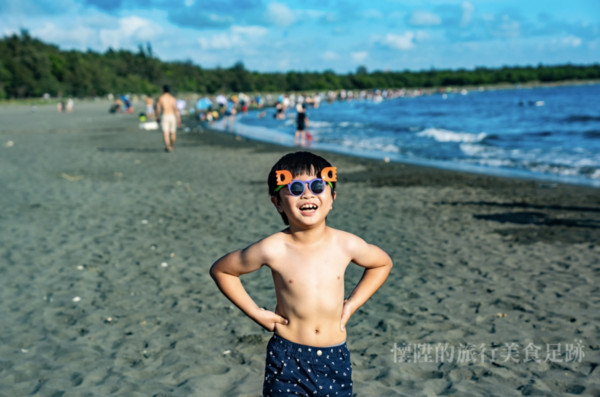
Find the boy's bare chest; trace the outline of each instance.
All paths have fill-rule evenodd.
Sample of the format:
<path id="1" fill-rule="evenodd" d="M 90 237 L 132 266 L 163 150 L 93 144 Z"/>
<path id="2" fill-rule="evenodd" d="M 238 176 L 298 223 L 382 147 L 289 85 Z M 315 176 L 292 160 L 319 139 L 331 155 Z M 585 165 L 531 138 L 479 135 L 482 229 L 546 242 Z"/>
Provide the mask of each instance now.
<path id="1" fill-rule="evenodd" d="M 280 276 L 281 280 L 286 283 L 292 284 L 296 283 L 297 286 L 309 284 L 312 285 L 334 282 L 338 280 L 343 280 L 344 273 L 349 261 L 344 255 L 324 251 L 318 252 L 308 252 L 296 251 L 291 255 L 286 255 L 286 260 L 279 261 L 273 268 L 273 271 Z"/>

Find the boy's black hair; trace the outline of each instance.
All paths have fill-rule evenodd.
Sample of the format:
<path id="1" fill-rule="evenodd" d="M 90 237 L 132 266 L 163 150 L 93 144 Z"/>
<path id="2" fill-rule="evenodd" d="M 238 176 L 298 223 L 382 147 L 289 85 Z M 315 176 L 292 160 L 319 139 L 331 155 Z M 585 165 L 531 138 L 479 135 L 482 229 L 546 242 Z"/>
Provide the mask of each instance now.
<path id="1" fill-rule="evenodd" d="M 268 176 L 268 183 L 269 195 L 276 197 L 279 202 L 280 198 L 279 192 L 275 192 L 277 185 L 277 181 L 275 172 L 279 170 L 286 170 L 290 171 L 293 177 L 302 174 L 313 174 L 321 178 L 321 171 L 327 167 L 331 167 L 331 164 L 327 160 L 322 157 L 307 151 L 290 153 L 282 157 L 272 168 Z M 289 222 L 285 213 L 281 212 L 280 213 L 285 224 L 288 226 Z M 335 191 L 336 182 L 331 182 L 332 186 L 331 192 L 334 193 Z"/>

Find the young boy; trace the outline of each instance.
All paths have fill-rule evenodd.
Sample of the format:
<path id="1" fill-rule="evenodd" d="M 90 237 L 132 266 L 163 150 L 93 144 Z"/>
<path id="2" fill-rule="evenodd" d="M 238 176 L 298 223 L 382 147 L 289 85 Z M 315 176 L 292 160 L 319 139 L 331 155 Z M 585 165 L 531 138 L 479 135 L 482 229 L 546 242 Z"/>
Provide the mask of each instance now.
<path id="1" fill-rule="evenodd" d="M 352 396 L 351 364 L 346 342 L 346 324 L 350 318 L 384 282 L 393 266 L 390 257 L 378 247 L 370 245 L 355 235 L 328 227 L 325 222 L 335 199 L 336 168 L 321 157 L 308 152 L 299 152 L 285 155 L 273 167 L 268 176 L 269 191 L 272 202 L 288 227 L 245 248 L 229 253 L 213 264 L 210 273 L 224 295 L 249 317 L 274 335 L 268 343 L 263 396 L 313 395 Z M 277 301 L 274 311 L 259 308 L 242 286 L 239 276 L 258 270 L 263 266 L 269 267 L 272 273 Z M 348 298 L 344 300 L 344 272 L 351 261 L 365 268 L 363 276 Z"/>

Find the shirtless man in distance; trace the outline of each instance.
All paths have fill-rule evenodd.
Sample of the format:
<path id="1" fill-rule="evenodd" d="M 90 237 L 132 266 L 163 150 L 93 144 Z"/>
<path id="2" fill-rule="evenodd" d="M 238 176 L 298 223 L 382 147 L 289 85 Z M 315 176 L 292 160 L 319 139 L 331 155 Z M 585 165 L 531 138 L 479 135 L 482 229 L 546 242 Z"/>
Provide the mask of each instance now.
<path id="1" fill-rule="evenodd" d="M 181 123 L 180 115 L 176 105 L 176 99 L 170 93 L 169 86 L 165 85 L 163 88 L 163 93 L 159 98 L 156 106 L 157 114 L 160 118 L 160 122 L 163 134 L 163 137 L 165 145 L 165 151 L 170 152 L 173 150 L 176 138 L 176 129 Z"/>

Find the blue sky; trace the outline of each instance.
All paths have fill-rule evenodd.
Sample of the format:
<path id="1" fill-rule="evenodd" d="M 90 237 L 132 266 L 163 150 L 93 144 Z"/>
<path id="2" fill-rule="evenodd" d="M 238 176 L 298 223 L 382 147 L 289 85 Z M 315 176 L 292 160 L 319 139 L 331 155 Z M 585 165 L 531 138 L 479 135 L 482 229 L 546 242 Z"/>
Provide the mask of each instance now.
<path id="1" fill-rule="evenodd" d="M 338 73 L 354 72 L 359 65 L 369 70 L 409 70 L 486 67 L 567 63 L 588 64 L 600 62 L 600 0 L 424 0 L 384 0 L 361 1 L 304 0 L 300 1 L 238 0 L 1 0 L 0 5 L 0 35 L 5 36 L 27 29 L 32 36 L 66 49 L 105 51 L 109 48 L 137 51 L 139 45 L 151 44 L 154 54 L 162 60 L 189 60 L 205 68 L 228 67 L 241 60 L 249 71 L 317 71 L 332 70 Z"/>

